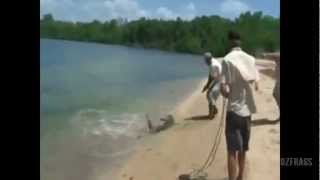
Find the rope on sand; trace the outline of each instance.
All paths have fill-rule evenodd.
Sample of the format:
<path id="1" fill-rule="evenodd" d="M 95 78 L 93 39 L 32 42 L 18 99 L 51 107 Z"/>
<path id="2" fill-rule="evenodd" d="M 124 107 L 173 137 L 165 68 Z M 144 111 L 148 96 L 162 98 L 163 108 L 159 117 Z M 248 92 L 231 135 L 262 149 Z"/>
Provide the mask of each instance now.
<path id="1" fill-rule="evenodd" d="M 218 128 L 218 131 L 214 139 L 214 142 L 211 149 L 209 154 L 207 158 L 203 164 L 200 169 L 193 169 L 189 174 L 180 176 L 179 178 L 184 176 L 188 176 L 188 179 L 191 180 L 204 180 L 206 179 L 208 175 L 205 171 L 207 169 L 212 165 L 215 159 L 216 154 L 221 141 L 221 137 L 223 130 L 225 116 L 226 112 L 226 108 L 227 100 L 226 98 L 223 98 L 223 104 L 221 118 Z"/>

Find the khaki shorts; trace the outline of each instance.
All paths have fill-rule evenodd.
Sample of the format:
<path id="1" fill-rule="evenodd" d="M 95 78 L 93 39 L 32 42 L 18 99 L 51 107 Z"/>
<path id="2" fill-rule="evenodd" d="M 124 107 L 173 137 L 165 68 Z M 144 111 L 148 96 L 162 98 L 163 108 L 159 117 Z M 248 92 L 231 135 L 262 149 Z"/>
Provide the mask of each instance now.
<path id="1" fill-rule="evenodd" d="M 216 105 L 217 100 L 220 94 L 220 84 L 219 82 L 215 84 L 214 83 L 213 87 L 210 88 L 207 92 L 207 99 L 210 105 Z"/>

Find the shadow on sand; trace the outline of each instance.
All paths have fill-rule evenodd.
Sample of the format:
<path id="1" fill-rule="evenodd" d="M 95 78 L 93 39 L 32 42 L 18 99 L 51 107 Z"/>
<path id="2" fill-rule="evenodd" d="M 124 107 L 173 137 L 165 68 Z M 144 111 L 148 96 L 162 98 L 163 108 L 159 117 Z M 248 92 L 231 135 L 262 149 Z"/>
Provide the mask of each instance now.
<path id="1" fill-rule="evenodd" d="M 279 123 L 280 121 L 280 119 L 274 120 L 262 119 L 258 119 L 256 120 L 252 120 L 251 123 L 252 126 L 256 126 L 269 125 L 275 125 Z"/>
<path id="2" fill-rule="evenodd" d="M 186 120 L 190 120 L 197 121 L 206 120 L 210 120 L 215 119 L 213 118 L 211 119 L 211 117 L 210 119 L 208 115 L 196 115 L 198 116 L 194 116 L 183 119 Z"/>
<path id="3" fill-rule="evenodd" d="M 271 125 L 275 125 L 279 123 L 280 121 L 280 119 L 272 120 L 268 120 L 270 119 L 262 118 L 264 119 L 259 119 L 253 120 L 251 121 L 251 125 L 254 126 Z M 210 119 L 208 115 L 197 115 L 199 116 L 194 116 L 183 119 L 186 120 L 201 121 L 206 120 L 212 120 L 215 118 Z"/>

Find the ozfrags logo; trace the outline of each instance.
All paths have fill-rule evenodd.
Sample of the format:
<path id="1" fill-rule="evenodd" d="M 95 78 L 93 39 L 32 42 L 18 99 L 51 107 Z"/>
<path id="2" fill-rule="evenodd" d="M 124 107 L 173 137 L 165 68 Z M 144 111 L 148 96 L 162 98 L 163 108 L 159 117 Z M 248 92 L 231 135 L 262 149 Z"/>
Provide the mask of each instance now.
<path id="1" fill-rule="evenodd" d="M 281 158 L 280 160 L 281 166 L 293 166 L 297 167 L 308 166 L 312 166 L 312 158 L 302 158 L 294 157 L 290 157 L 288 158 Z"/>

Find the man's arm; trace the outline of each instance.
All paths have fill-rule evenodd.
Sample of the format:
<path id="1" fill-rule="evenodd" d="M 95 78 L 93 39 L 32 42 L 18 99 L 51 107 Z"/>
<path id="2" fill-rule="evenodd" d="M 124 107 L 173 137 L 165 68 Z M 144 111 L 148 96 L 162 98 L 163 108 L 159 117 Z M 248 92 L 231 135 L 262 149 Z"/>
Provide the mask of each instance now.
<path id="1" fill-rule="evenodd" d="M 230 78 L 230 71 L 226 62 L 224 60 L 222 63 L 222 69 L 221 80 L 220 91 L 223 97 L 228 98 L 230 93 L 230 84 L 228 83 L 232 82 L 230 80 L 231 76 Z"/>
<path id="2" fill-rule="evenodd" d="M 211 83 L 213 79 L 212 79 L 210 75 L 209 74 L 207 82 L 203 88 L 202 91 L 202 93 L 206 91 L 209 87 L 209 86 Z"/>
<path id="3" fill-rule="evenodd" d="M 213 66 L 215 67 L 212 67 L 212 71 L 211 75 L 214 81 L 215 80 L 219 80 L 221 75 L 220 76 L 219 68 L 217 66 Z"/>
<path id="4" fill-rule="evenodd" d="M 211 67 L 208 78 L 208 80 L 205 86 L 202 91 L 203 92 L 204 92 L 209 88 L 213 81 L 221 79 L 220 78 L 219 68 L 215 66 L 214 66 L 212 67 Z"/>
<path id="5" fill-rule="evenodd" d="M 221 83 L 220 90 L 222 95 L 226 98 L 228 98 L 230 93 L 230 86 L 226 83 Z"/>

